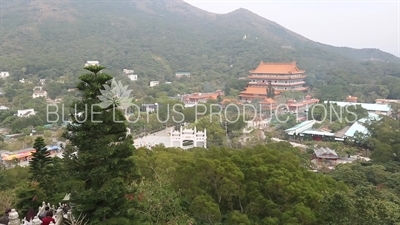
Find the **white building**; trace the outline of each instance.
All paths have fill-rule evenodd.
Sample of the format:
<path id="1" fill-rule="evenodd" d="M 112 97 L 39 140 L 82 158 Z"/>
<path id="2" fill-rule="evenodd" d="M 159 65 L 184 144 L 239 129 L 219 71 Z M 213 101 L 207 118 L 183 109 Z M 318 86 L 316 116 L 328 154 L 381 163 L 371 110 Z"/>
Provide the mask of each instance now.
<path id="1" fill-rule="evenodd" d="M 99 66 L 100 65 L 99 61 L 88 61 L 85 63 L 85 67 L 90 66 Z"/>
<path id="2" fill-rule="evenodd" d="M 0 78 L 5 78 L 10 76 L 9 72 L 0 72 Z"/>
<path id="3" fill-rule="evenodd" d="M 170 139 L 170 147 L 178 147 L 183 148 L 184 146 L 184 142 L 187 141 L 192 141 L 193 143 L 193 147 L 202 147 L 207 148 L 207 140 L 206 129 L 203 130 L 205 131 L 197 131 L 196 127 L 193 129 L 185 129 L 181 126 L 179 131 L 172 129 L 171 128 Z"/>
<path id="4" fill-rule="evenodd" d="M 132 75 L 127 75 L 128 78 L 132 81 L 137 81 L 138 77 L 138 75 L 136 74 L 130 74 Z"/>
<path id="5" fill-rule="evenodd" d="M 47 98 L 47 92 L 43 90 L 37 90 L 33 92 L 32 97 L 33 98 L 37 98 L 42 97 Z"/>
<path id="6" fill-rule="evenodd" d="M 367 103 L 363 103 L 345 102 L 333 101 L 329 101 L 329 103 L 332 104 L 336 104 L 341 107 L 356 106 L 360 106 L 365 109 L 370 113 L 374 113 L 380 115 L 384 115 L 389 116 L 391 113 L 391 105 L 389 104 L 383 104 Z M 326 103 L 327 105 L 328 101 L 324 101 L 325 105 Z"/>
<path id="7" fill-rule="evenodd" d="M 6 106 L 2 105 L 0 105 L 0 110 L 9 110 L 10 108 Z"/>
<path id="8" fill-rule="evenodd" d="M 20 117 L 28 117 L 34 115 L 36 115 L 36 113 L 34 109 L 26 109 L 22 110 L 18 110 L 17 112 L 17 116 Z"/>
<path id="9" fill-rule="evenodd" d="M 138 77 L 138 75 L 136 74 L 134 74 L 134 70 L 124 69 L 123 70 L 123 75 L 127 76 L 131 81 L 137 81 Z"/>
<path id="10" fill-rule="evenodd" d="M 39 83 L 40 85 L 44 85 L 46 83 L 46 79 L 39 79 Z"/>
<path id="11" fill-rule="evenodd" d="M 159 85 L 159 81 L 150 81 L 150 85 L 148 86 L 152 87 L 157 86 Z"/>

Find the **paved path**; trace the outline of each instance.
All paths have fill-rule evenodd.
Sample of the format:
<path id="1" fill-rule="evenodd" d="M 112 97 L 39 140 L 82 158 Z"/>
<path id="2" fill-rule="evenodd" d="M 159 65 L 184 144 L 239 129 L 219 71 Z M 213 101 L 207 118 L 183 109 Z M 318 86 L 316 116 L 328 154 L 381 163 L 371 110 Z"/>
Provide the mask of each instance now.
<path id="1" fill-rule="evenodd" d="M 308 149 L 308 146 L 301 144 L 293 142 L 289 142 L 292 146 L 306 149 L 307 147 Z M 271 138 L 271 140 L 276 142 L 280 142 L 285 141 L 283 142 L 288 142 L 288 141 L 276 138 Z"/>

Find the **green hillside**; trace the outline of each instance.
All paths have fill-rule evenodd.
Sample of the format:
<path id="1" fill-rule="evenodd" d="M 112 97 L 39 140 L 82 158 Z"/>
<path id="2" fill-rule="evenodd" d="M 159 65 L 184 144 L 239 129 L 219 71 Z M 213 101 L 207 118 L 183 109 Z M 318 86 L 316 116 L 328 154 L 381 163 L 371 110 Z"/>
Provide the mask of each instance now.
<path id="1" fill-rule="evenodd" d="M 399 58 L 387 53 L 374 49 L 357 50 L 348 48 L 338 48 L 314 42 L 244 9 L 240 9 L 225 15 L 217 15 L 200 10 L 183 2 L 162 0 L 150 1 L 120 1 L 116 2 L 92 1 L 35 1 L 18 1 L 2 1 L 1 21 L 2 25 L 1 35 L 0 70 L 11 72 L 15 79 L 34 76 L 43 77 L 72 76 L 77 73 L 76 68 L 82 68 L 86 60 L 97 60 L 114 74 L 120 74 L 123 68 L 134 69 L 139 75 L 138 87 L 145 87 L 149 80 L 174 81 L 174 72 L 179 71 L 191 71 L 193 79 L 185 85 L 191 88 L 202 90 L 202 83 L 206 82 L 214 88 L 222 88 L 228 79 L 244 76 L 261 61 L 297 61 L 299 67 L 306 70 L 309 75 L 308 82 L 322 98 L 343 98 L 346 94 L 359 95 L 363 100 L 371 101 L 378 97 L 400 98 L 400 79 Z M 361 89 L 354 87 L 360 84 L 368 84 Z M 373 58 L 383 61 L 364 61 Z M 23 73 L 22 67 L 28 69 Z"/>

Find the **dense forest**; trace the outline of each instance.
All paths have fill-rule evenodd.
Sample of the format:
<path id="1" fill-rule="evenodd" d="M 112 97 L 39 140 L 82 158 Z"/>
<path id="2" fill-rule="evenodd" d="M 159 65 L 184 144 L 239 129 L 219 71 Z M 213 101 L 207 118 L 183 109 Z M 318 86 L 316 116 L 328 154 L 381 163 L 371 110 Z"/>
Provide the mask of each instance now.
<path id="1" fill-rule="evenodd" d="M 361 49 L 339 48 L 318 43 L 294 33 L 275 23 L 243 9 L 222 15 L 213 14 L 200 10 L 181 1 L 121 1 L 116 4 L 102 1 L 95 4 L 89 1 L 3 1 L 1 14 L 2 26 L 0 64 L 1 71 L 10 71 L 14 79 L 41 77 L 56 80 L 61 76 L 66 76 L 73 80 L 87 60 L 98 60 L 102 64 L 108 66 L 108 73 L 121 74 L 122 69 L 134 69 L 140 79 L 132 85 L 137 97 L 146 97 L 148 90 L 148 82 L 152 80 L 169 81 L 174 83 L 167 95 L 196 91 L 205 91 L 223 89 L 228 80 L 246 76 L 261 61 L 297 61 L 299 67 L 306 70 L 308 74 L 307 81 L 316 95 L 323 100 L 328 99 L 342 100 L 346 95 L 358 96 L 361 101 L 373 101 L 377 98 L 400 98 L 399 84 L 400 80 L 399 58 L 375 49 Z M 174 75 L 178 71 L 191 71 L 191 78 L 177 80 Z M 370 58 L 378 59 L 371 62 Z"/>

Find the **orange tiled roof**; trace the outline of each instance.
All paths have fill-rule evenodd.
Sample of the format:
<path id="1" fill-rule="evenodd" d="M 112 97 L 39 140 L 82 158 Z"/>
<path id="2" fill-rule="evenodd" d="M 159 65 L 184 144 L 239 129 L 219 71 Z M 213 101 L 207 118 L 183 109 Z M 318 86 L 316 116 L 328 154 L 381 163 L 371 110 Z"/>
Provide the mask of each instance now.
<path id="1" fill-rule="evenodd" d="M 259 103 L 262 104 L 273 104 L 276 102 L 271 98 L 267 98 L 263 100 Z"/>
<path id="2" fill-rule="evenodd" d="M 252 73 L 271 74 L 301 74 L 305 72 L 304 70 L 297 69 L 296 62 L 283 63 L 275 62 L 265 62 L 261 61 L 259 65 L 255 70 L 249 72 Z"/>
<path id="3" fill-rule="evenodd" d="M 245 91 L 242 91 L 241 94 L 252 94 L 265 95 L 267 94 L 267 90 L 266 87 L 258 86 L 248 86 L 250 87 L 246 87 Z"/>
<path id="4" fill-rule="evenodd" d="M 255 79 L 272 80 L 290 80 L 288 79 L 295 80 L 302 80 L 307 77 L 305 76 L 307 75 L 300 75 L 302 76 L 292 78 L 287 76 L 272 76 L 254 75 L 250 75 L 246 78 L 251 79 Z M 251 71 L 249 71 L 253 73 L 255 72 Z"/>

